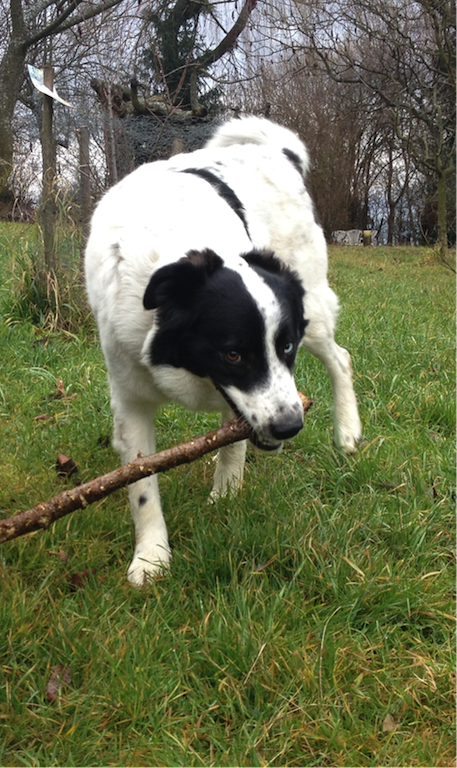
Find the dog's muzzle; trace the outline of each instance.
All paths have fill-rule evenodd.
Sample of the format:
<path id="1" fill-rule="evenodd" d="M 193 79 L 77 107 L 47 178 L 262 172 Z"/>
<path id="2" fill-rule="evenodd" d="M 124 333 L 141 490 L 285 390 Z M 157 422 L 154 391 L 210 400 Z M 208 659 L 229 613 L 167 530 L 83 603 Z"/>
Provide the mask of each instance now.
<path id="1" fill-rule="evenodd" d="M 258 449 L 269 452 L 278 452 L 282 449 L 284 440 L 295 436 L 301 429 L 303 425 L 303 410 L 299 409 L 271 426 L 272 435 L 268 436 L 260 434 L 250 425 L 252 430 L 249 440 Z M 235 404 L 221 386 L 215 384 L 216 388 L 223 397 L 228 405 L 237 417 L 249 423 L 245 416 L 240 412 Z"/>

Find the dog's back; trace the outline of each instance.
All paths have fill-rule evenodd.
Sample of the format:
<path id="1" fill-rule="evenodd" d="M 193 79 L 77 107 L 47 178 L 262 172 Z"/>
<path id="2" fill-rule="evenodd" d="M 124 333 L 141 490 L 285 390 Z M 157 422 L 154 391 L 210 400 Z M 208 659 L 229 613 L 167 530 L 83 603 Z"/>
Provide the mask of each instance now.
<path id="1" fill-rule="evenodd" d="M 309 158 L 307 150 L 296 134 L 284 127 L 274 123 L 264 118 L 251 116 L 240 119 L 229 121 L 221 125 L 216 131 L 212 138 L 207 142 L 206 147 L 210 149 L 235 145 L 255 145 L 281 151 L 291 156 L 294 155 L 303 175 L 307 173 L 309 165 Z"/>

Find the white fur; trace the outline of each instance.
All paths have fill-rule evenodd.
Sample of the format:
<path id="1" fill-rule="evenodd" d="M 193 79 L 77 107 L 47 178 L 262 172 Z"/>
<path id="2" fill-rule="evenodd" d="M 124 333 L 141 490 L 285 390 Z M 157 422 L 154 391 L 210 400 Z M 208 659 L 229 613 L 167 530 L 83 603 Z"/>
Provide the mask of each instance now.
<path id="1" fill-rule="evenodd" d="M 281 151 L 287 147 L 297 155 L 303 171 L 308 167 L 308 154 L 295 134 L 264 119 L 250 117 L 224 124 L 204 149 L 140 167 L 105 194 L 94 214 L 86 255 L 87 292 L 98 323 L 103 351 L 107 362 L 114 419 L 114 444 L 124 463 L 155 451 L 154 418 L 159 405 L 174 400 L 193 410 L 221 411 L 223 419 L 231 416 L 230 409 L 209 380 L 202 379 L 182 369 L 150 365 L 146 351 L 156 331 L 154 312 L 145 312 L 141 302 L 152 272 L 183 257 L 190 250 L 212 249 L 240 275 L 265 317 L 270 374 L 262 390 L 248 395 L 232 387 L 226 391 L 238 408 L 268 433 L 267 425 L 274 411 L 285 403 L 295 409 L 299 401 L 290 371 L 278 363 L 273 342 L 279 311 L 274 293 L 239 256 L 255 248 L 267 248 L 298 274 L 306 292 L 304 302 L 307 325 L 302 345 L 323 362 L 330 374 L 334 397 L 335 442 L 348 452 L 354 451 L 362 432 L 351 377 L 350 355 L 333 341 L 339 301 L 328 285 L 326 243 L 321 229 L 315 222 L 312 205 L 299 172 Z M 166 526 L 162 514 L 156 476 L 130 486 L 129 492 L 137 544 L 127 576 L 132 583 L 141 584 L 171 560 Z M 220 450 L 212 492 L 215 497 L 242 483 L 246 445 L 242 442 Z M 249 237 L 239 217 L 204 179 L 180 171 L 190 167 L 212 169 L 231 187 L 244 205 Z"/>

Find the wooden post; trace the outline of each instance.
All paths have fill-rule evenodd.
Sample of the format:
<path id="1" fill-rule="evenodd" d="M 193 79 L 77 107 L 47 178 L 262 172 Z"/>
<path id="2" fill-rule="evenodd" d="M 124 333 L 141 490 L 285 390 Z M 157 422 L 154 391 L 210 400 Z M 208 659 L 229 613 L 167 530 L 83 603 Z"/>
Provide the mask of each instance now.
<path id="1" fill-rule="evenodd" d="M 45 262 L 45 268 L 48 275 L 56 269 L 55 238 L 56 203 L 55 196 L 56 166 L 56 152 L 53 134 L 53 97 L 43 94 L 43 115 L 40 136 L 42 152 L 42 188 L 40 217 L 43 234 Z M 53 89 L 54 72 L 52 66 L 44 65 L 44 85 L 51 90 Z"/>

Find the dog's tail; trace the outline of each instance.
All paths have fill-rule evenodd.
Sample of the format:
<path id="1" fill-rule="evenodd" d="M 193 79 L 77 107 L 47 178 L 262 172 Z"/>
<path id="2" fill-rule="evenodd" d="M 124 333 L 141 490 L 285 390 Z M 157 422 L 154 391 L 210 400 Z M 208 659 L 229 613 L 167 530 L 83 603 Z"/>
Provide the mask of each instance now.
<path id="1" fill-rule="evenodd" d="M 306 173 L 309 166 L 309 158 L 306 148 L 296 134 L 284 127 L 264 118 L 249 116 L 238 119 L 232 119 L 221 125 L 205 146 L 209 148 L 224 147 L 240 144 L 268 145 L 286 153 L 290 159 L 294 158 L 299 164 L 303 173 Z"/>

